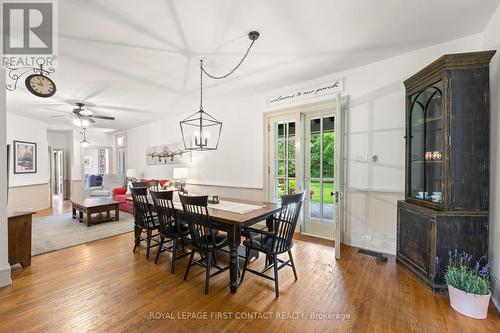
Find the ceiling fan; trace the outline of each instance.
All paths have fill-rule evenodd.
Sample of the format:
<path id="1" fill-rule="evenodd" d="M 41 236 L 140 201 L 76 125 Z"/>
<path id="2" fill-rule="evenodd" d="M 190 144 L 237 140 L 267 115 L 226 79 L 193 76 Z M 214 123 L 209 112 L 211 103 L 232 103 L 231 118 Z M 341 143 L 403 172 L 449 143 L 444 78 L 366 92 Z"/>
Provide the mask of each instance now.
<path id="1" fill-rule="evenodd" d="M 64 112 L 66 115 L 62 115 L 50 116 L 54 118 L 59 117 L 69 117 L 73 118 L 73 125 L 81 127 L 87 127 L 96 121 L 93 119 L 114 120 L 116 119 L 110 116 L 100 115 L 96 114 L 93 110 L 88 107 L 85 107 L 85 104 L 80 102 L 75 102 L 76 108 L 74 108 L 72 112 L 66 112 L 53 109 L 49 110 L 60 112 Z"/>

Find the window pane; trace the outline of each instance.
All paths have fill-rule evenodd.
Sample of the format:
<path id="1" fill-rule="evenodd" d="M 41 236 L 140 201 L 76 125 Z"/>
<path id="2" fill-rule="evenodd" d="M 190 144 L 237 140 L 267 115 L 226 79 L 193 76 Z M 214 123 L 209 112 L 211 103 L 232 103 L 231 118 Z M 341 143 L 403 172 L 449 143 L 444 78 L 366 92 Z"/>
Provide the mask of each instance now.
<path id="1" fill-rule="evenodd" d="M 295 136 L 295 123 L 293 122 L 289 122 L 291 123 L 288 123 L 289 128 L 288 129 L 288 137 L 290 138 L 294 138 Z"/>
<path id="2" fill-rule="evenodd" d="M 278 129 L 277 131 L 278 135 L 278 138 L 284 138 L 285 136 L 285 125 L 283 124 L 279 124 L 277 125 Z"/>
<path id="3" fill-rule="evenodd" d="M 295 194 L 296 190 L 295 191 L 296 184 L 296 180 L 294 179 L 288 179 L 288 187 L 287 185 L 288 194 Z"/>
<path id="4" fill-rule="evenodd" d="M 320 119 L 314 119 L 310 121 L 310 131 L 311 135 L 310 140 L 310 177 L 315 178 L 319 178 L 320 176 L 321 141 L 320 130 Z"/>
<path id="5" fill-rule="evenodd" d="M 324 129 L 323 136 L 323 177 L 328 178 L 334 178 L 334 117 L 329 117 L 327 118 L 323 118 L 323 131 Z"/>
<path id="6" fill-rule="evenodd" d="M 276 193 L 278 197 L 281 197 L 284 193 L 285 195 L 285 180 L 281 178 L 280 178 L 278 179 L 277 180 L 277 185 L 276 183 L 277 189 L 277 193 Z"/>
<path id="7" fill-rule="evenodd" d="M 295 160 L 288 160 L 288 177 L 295 177 Z"/>
<path id="8" fill-rule="evenodd" d="M 286 169 L 286 161 L 284 160 L 278 160 L 277 163 L 277 176 L 280 177 L 285 177 Z"/>
<path id="9" fill-rule="evenodd" d="M 335 196 L 334 197 L 335 189 L 334 182 L 332 181 L 324 181 L 323 184 L 323 219 L 330 220 L 334 220 L 334 212 L 335 204 L 334 200 Z"/>
<path id="10" fill-rule="evenodd" d="M 280 139 L 279 141 L 278 139 L 277 145 L 278 159 L 285 159 L 286 157 L 286 142 L 284 139 Z"/>

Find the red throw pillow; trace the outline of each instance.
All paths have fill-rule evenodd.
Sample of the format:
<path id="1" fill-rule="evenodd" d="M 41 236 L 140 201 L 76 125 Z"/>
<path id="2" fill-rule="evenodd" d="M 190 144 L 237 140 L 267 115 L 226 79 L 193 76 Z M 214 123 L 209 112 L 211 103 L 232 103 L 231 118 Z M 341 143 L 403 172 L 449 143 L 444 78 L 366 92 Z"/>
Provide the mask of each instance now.
<path id="1" fill-rule="evenodd" d="M 160 179 L 159 181 L 159 185 L 162 186 L 168 182 L 170 180 L 166 179 Z"/>

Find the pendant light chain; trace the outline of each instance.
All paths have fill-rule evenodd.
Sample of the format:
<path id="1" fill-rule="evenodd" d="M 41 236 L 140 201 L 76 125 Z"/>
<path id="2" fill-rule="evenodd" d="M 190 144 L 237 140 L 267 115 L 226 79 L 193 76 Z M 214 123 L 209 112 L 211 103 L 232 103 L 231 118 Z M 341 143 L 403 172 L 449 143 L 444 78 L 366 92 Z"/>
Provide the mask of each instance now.
<path id="1" fill-rule="evenodd" d="M 241 59 L 234 68 L 231 69 L 227 74 L 219 76 L 213 75 L 207 72 L 203 66 L 203 59 L 200 59 L 200 107 L 198 111 L 180 122 L 180 127 L 185 150 L 190 151 L 194 150 L 198 151 L 217 150 L 222 128 L 222 122 L 218 120 L 203 110 L 203 74 L 205 74 L 209 77 L 216 80 L 226 78 L 235 72 L 242 64 L 247 57 L 256 40 L 260 37 L 258 31 L 251 31 L 248 35 L 251 41 L 252 41 Z M 194 130 L 194 143 L 192 134 L 187 134 Z M 209 140 L 209 138 L 211 131 L 214 138 Z M 191 130 L 185 132 L 189 127 Z"/>
<path id="2" fill-rule="evenodd" d="M 209 73 L 204 69 L 202 65 L 201 66 L 201 70 L 209 77 L 213 79 L 222 79 L 226 78 L 235 72 L 241 65 L 248 55 L 250 51 L 250 50 L 255 42 L 255 40 L 252 40 L 252 41 L 241 60 L 239 62 L 231 71 L 224 75 L 220 76 L 216 76 Z"/>

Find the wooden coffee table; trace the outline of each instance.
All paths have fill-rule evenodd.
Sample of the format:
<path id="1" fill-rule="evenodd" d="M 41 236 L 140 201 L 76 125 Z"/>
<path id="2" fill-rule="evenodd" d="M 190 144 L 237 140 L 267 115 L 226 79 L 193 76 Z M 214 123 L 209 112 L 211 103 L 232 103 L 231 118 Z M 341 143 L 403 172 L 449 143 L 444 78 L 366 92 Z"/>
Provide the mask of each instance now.
<path id="1" fill-rule="evenodd" d="M 87 198 L 89 199 L 72 200 L 72 214 L 73 218 L 76 218 L 76 212 L 79 211 L 79 222 L 81 223 L 86 222 L 88 228 L 92 224 L 110 221 L 119 221 L 119 215 L 118 202 L 116 201 L 105 198 Z M 115 210 L 114 211 L 114 215 L 111 215 L 111 211 Z M 86 215 L 86 219 L 84 219 L 84 215 Z M 93 214 L 98 216 L 92 216 Z"/>

